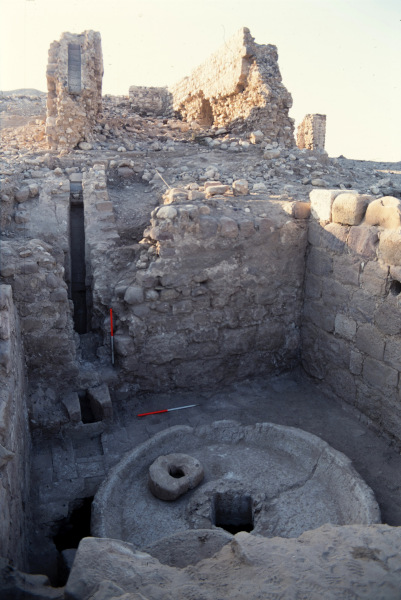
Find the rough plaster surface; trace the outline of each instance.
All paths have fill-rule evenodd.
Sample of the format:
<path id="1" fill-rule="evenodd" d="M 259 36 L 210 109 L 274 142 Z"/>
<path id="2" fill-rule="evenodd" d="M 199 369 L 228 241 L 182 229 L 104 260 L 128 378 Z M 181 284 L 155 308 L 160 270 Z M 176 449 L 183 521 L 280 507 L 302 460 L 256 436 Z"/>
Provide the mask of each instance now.
<path id="1" fill-rule="evenodd" d="M 130 542 L 141 549 L 161 538 L 186 529 L 210 528 L 214 526 L 214 500 L 218 495 L 226 506 L 241 505 L 240 498 L 249 497 L 253 521 L 253 531 L 256 535 L 296 537 L 304 531 L 318 527 L 327 522 L 340 524 L 353 523 L 380 523 L 380 513 L 372 492 L 353 469 L 348 459 L 321 440 L 303 431 L 266 423 L 244 427 L 233 421 L 221 421 L 206 427 L 179 427 L 168 429 L 138 447 L 116 466 L 102 485 L 93 502 L 91 530 L 94 536 L 115 538 Z M 196 488 L 171 503 L 152 497 L 147 482 L 149 467 L 158 456 L 174 451 L 193 455 L 204 467 L 204 479 Z"/>

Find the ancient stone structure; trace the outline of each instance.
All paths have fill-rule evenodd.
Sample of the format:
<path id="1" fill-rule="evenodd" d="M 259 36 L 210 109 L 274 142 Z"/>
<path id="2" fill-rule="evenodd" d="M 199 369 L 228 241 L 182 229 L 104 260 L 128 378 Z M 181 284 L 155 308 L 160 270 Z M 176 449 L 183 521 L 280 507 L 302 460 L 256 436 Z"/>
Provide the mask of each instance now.
<path id="1" fill-rule="evenodd" d="M 238 525 L 242 525 L 242 529 L 264 537 L 297 537 L 307 530 L 316 528 L 327 522 L 340 525 L 351 524 L 371 524 L 380 522 L 380 512 L 372 492 L 353 469 L 348 459 L 317 437 L 300 430 L 267 423 L 245 426 L 234 421 L 224 420 L 196 428 L 177 426 L 164 430 L 126 455 L 110 472 L 95 497 L 92 512 L 92 529 L 94 537 L 106 537 L 130 542 L 141 551 L 160 540 L 188 529 L 212 529 L 216 526 L 235 534 Z M 184 494 L 178 499 L 179 478 L 171 488 L 165 478 L 160 478 L 160 485 L 155 485 L 159 469 L 165 462 L 182 465 L 190 480 Z M 153 484 L 148 490 L 148 464 Z M 145 513 L 154 525 L 151 529 L 146 524 Z M 191 477 L 189 468 L 191 458 L 193 464 Z"/>
<path id="2" fill-rule="evenodd" d="M 203 126 L 229 127 L 234 130 L 249 131 L 259 129 L 264 133 L 267 141 L 278 141 L 280 145 L 290 147 L 294 145 L 293 130 L 293 121 L 287 114 L 292 105 L 292 99 L 282 82 L 277 60 L 277 48 L 272 45 L 262 45 L 256 44 L 248 28 L 242 28 L 235 36 L 190 75 L 171 88 L 174 108 L 186 121 L 197 121 Z"/>
<path id="3" fill-rule="evenodd" d="M 67 149 L 75 147 L 79 143 L 91 139 L 92 129 L 102 108 L 102 87 L 103 65 L 100 33 L 92 31 L 86 31 L 79 35 L 64 33 L 60 40 L 52 43 L 49 50 L 49 60 L 47 70 L 48 93 L 47 106 L 46 133 L 49 145 L 54 149 Z"/>
<path id="4" fill-rule="evenodd" d="M 302 122 L 298 127 L 297 132 L 297 144 L 298 148 L 303 149 L 305 148 L 309 150 L 319 150 L 323 151 L 325 147 L 326 119 L 326 115 L 316 114 L 307 114 Z"/>
<path id="5" fill-rule="evenodd" d="M 302 148 L 294 146 L 292 119 L 287 116 L 292 99 L 281 82 L 275 46 L 257 45 L 245 27 L 224 48 L 172 89 L 131 87 L 130 97 L 101 97 L 102 64 L 99 33 L 66 34 L 50 48 L 47 125 L 43 96 L 0 96 L 2 134 L 0 145 L 0 597 L 19 598 L 29 590 L 38 597 L 62 600 L 117 597 L 127 592 L 152 600 L 160 598 L 159 573 L 164 573 L 177 597 L 201 596 L 192 584 L 198 572 L 205 598 L 216 598 L 214 574 L 223 564 L 227 583 L 240 572 L 244 580 L 229 592 L 222 588 L 221 597 L 251 596 L 244 589 L 276 567 L 279 583 L 266 583 L 265 597 L 282 596 L 283 581 L 288 582 L 288 564 L 307 598 L 353 597 L 374 585 L 399 596 L 400 567 L 394 549 L 399 547 L 401 460 L 395 449 L 401 445 L 400 375 L 401 293 L 401 174 L 399 166 L 328 158 L 324 150 L 324 116 L 314 114 L 301 130 Z M 90 503 L 122 457 L 172 425 L 192 430 L 186 446 L 157 448 L 144 458 L 137 481 L 146 481 L 146 492 L 136 502 L 146 510 L 146 493 L 157 503 L 167 504 L 151 495 L 147 483 L 150 464 L 162 451 L 192 454 L 195 429 L 202 432 L 199 449 L 207 438 L 212 445 L 214 421 L 233 417 L 269 438 L 274 432 L 254 423 L 277 422 L 302 427 L 347 453 L 377 495 L 386 526 L 369 526 L 355 510 L 323 511 L 319 492 L 308 497 L 321 523 L 346 515 L 335 522 L 366 523 L 318 529 L 293 540 L 271 539 L 240 533 L 235 540 L 221 528 L 228 511 L 255 516 L 258 533 L 283 536 L 290 525 L 275 502 L 227 488 L 227 495 L 211 487 L 210 460 L 198 457 L 207 475 L 198 490 L 182 485 L 183 495 L 170 503 L 184 503 L 207 486 L 198 508 L 195 535 L 184 530 L 145 546 L 146 556 L 122 540 L 82 540 L 67 588 L 49 586 L 45 578 L 21 573 L 17 569 L 48 574 L 53 585 L 64 585 L 81 537 L 90 536 Z M 333 473 L 340 463 L 333 454 L 329 469 L 323 469 L 324 450 L 306 469 L 296 461 L 308 451 L 298 442 L 292 452 L 270 451 L 278 481 L 285 463 L 300 485 L 310 491 L 322 471 Z M 194 410 L 137 420 L 137 411 L 196 403 Z M 223 438 L 250 457 L 252 451 L 226 426 Z M 296 513 L 299 508 L 297 490 L 290 485 L 281 494 Z M 236 480 L 236 450 L 231 451 L 226 485 Z M 129 506 L 118 523 L 135 530 L 135 520 Z M 245 487 L 255 485 L 250 459 Z M 104 582 L 103 559 L 114 563 Z M 129 581 L 118 576 L 121 571 L 141 575 Z M 167 572 L 157 559 L 181 570 Z M 304 515 L 303 530 L 316 525 Z M 265 523 L 258 522 L 262 509 L 266 511 Z M 153 522 L 148 536 L 158 536 Z"/>
<path id="6" fill-rule="evenodd" d="M 167 87 L 155 87 L 131 86 L 129 89 L 129 98 L 132 110 L 137 113 L 145 115 L 164 116 L 172 116 L 173 112 L 172 96 Z"/>
<path id="7" fill-rule="evenodd" d="M 337 190 L 316 190 L 311 193 L 312 221 L 309 227 L 309 250 L 306 263 L 305 296 L 303 328 L 303 365 L 308 372 L 322 382 L 326 390 L 354 405 L 374 422 L 379 420 L 387 431 L 399 439 L 401 435 L 399 392 L 401 318 L 400 314 L 401 286 L 400 252 L 401 202 L 396 198 L 384 198 L 377 200 L 370 196 L 353 193 L 341 193 Z"/>
<path id="8" fill-rule="evenodd" d="M 30 441 L 28 427 L 26 395 L 26 380 L 24 368 L 24 359 L 19 320 L 13 300 L 12 287 L 1 283 L 0 288 L 0 504 L 1 508 L 0 529 L 0 556 L 5 557 L 21 568 L 27 568 L 27 531 L 30 467 Z"/>

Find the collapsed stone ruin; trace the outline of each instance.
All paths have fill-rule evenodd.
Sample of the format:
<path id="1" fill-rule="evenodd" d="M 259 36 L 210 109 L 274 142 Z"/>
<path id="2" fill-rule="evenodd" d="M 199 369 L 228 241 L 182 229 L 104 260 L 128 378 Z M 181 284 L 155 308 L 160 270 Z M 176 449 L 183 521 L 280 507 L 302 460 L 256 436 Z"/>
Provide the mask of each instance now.
<path id="1" fill-rule="evenodd" d="M 1 95 L 2 133 L 1 151 L 0 374 L 0 557 L 0 587 L 8 597 L 79 598 L 160 598 L 160 581 L 164 580 L 166 598 L 202 597 L 207 598 L 252 596 L 252 586 L 288 599 L 296 588 L 311 598 L 338 598 L 368 590 L 367 598 L 397 598 L 401 577 L 401 563 L 396 558 L 400 541 L 399 476 L 401 336 L 401 166 L 330 158 L 324 150 L 325 115 L 307 115 L 294 140 L 294 122 L 288 114 L 293 100 L 281 81 L 276 46 L 256 44 L 245 27 L 217 53 L 171 89 L 132 85 L 126 97 L 101 96 L 103 63 L 99 33 L 65 34 L 49 49 L 47 109 L 44 95 Z M 161 456 L 190 456 L 185 466 L 164 461 L 168 485 L 181 490 L 179 497 L 156 498 L 147 483 L 150 465 Z M 316 425 L 290 403 L 291 383 L 320 397 L 330 416 Z M 348 418 L 353 430 L 343 448 L 363 455 L 361 467 L 379 502 L 332 438 L 335 450 L 326 443 Z M 183 420 L 138 420 L 136 414 L 168 403 L 194 405 L 202 397 L 203 406 L 180 413 Z M 282 426 L 269 423 L 275 389 L 287 390 L 277 403 L 286 406 Z M 369 443 L 383 446 L 389 465 L 369 468 Z M 187 487 L 188 469 L 201 464 L 203 477 Z M 303 400 L 302 413 L 308 413 L 314 403 Z M 329 572 L 337 568 L 335 592 Z M 278 573 L 268 581 L 261 573 Z"/>

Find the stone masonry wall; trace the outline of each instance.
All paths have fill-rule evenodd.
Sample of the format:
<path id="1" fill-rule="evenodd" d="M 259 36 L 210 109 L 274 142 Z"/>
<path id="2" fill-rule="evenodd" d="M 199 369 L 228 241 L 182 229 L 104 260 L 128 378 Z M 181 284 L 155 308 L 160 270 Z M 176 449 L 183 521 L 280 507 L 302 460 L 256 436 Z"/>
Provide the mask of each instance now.
<path id="1" fill-rule="evenodd" d="M 71 307 L 65 279 L 68 279 L 69 253 L 69 211 L 70 183 L 61 173 L 60 168 L 37 182 L 37 196 L 31 197 L 27 192 L 18 204 L 18 232 L 24 234 L 17 237 L 2 241 L 2 262 L 0 266 L 0 275 L 3 282 L 12 286 L 14 300 L 19 314 L 28 370 L 31 377 L 45 377 L 50 381 L 57 381 L 60 388 L 60 377 L 64 383 L 76 376 L 75 347 Z"/>
<path id="2" fill-rule="evenodd" d="M 189 121 L 197 120 L 205 126 L 228 127 L 244 131 L 261 130 L 269 142 L 277 141 L 283 146 L 294 147 L 293 120 L 287 115 L 292 103 L 291 96 L 282 83 L 278 62 L 276 46 L 255 44 L 248 28 L 242 28 L 236 35 L 191 74 L 170 89 L 173 96 L 174 109 L 179 112 L 184 120 Z"/>
<path id="3" fill-rule="evenodd" d="M 297 129 L 297 144 L 298 148 L 303 149 L 305 148 L 311 150 L 324 150 L 325 146 L 326 122 L 326 115 L 314 114 L 309 114 L 304 117 L 302 122 Z"/>
<path id="4" fill-rule="evenodd" d="M 5 557 L 19 568 L 26 568 L 26 554 L 27 548 L 26 525 L 29 489 L 29 458 L 30 440 L 27 415 L 24 358 L 18 319 L 14 306 L 11 285 L 0 285 L 0 516 L 0 556 Z"/>
<path id="5" fill-rule="evenodd" d="M 173 116 L 172 96 L 166 87 L 155 87 L 131 86 L 129 89 L 129 98 L 132 110 L 137 113 L 148 116 Z"/>
<path id="6" fill-rule="evenodd" d="M 75 147 L 79 142 L 91 139 L 92 130 L 95 124 L 97 115 L 102 111 L 102 86 L 103 66 L 100 33 L 92 31 L 86 31 L 80 34 L 63 33 L 60 40 L 52 43 L 49 50 L 49 58 L 47 70 L 47 81 L 48 87 L 46 133 L 49 145 L 53 149 L 67 149 Z"/>
<path id="7" fill-rule="evenodd" d="M 303 337 L 303 365 L 307 372 L 321 381 L 325 390 L 354 405 L 384 431 L 401 440 L 401 222 L 401 201 L 393 197 L 375 198 L 338 190 L 313 190 L 311 194 L 312 221 L 309 228 L 309 247 L 306 266 Z"/>
<path id="8" fill-rule="evenodd" d="M 169 203 L 153 210 L 150 227 L 144 231 L 143 254 L 138 261 L 129 263 L 124 252 L 125 270 L 120 270 L 111 302 L 115 317 L 115 344 L 117 365 L 122 368 L 126 380 L 138 383 L 140 388 L 154 391 L 181 388 L 198 389 L 259 374 L 277 373 L 295 366 L 299 361 L 300 333 L 299 335 L 306 236 L 306 221 L 292 218 L 293 203 L 252 196 L 234 199 L 223 195 L 211 195 L 217 190 L 212 186 L 205 192 L 189 192 L 181 189 L 169 191 L 165 201 Z M 217 186 L 222 194 L 229 193 L 229 186 Z"/>

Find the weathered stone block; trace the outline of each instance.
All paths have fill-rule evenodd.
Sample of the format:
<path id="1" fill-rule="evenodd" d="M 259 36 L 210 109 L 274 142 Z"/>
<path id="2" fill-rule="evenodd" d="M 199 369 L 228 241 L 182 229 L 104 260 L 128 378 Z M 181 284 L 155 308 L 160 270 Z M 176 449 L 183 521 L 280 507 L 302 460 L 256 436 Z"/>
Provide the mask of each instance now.
<path id="1" fill-rule="evenodd" d="M 333 267 L 334 277 L 341 283 L 348 285 L 359 286 L 360 261 L 357 257 L 353 257 L 345 254 L 343 255 L 333 257 Z"/>
<path id="2" fill-rule="evenodd" d="M 390 339 L 386 342 L 384 354 L 384 361 L 392 367 L 401 372 L 401 341 L 398 337 Z"/>
<path id="3" fill-rule="evenodd" d="M 386 230 L 381 232 L 379 245 L 378 256 L 384 263 L 392 265 L 401 265 L 401 229 L 392 229 L 390 230 Z"/>
<path id="4" fill-rule="evenodd" d="M 15 192 L 15 199 L 18 203 L 22 203 L 27 201 L 30 196 L 30 192 L 29 187 L 26 186 L 21 188 Z"/>
<path id="5" fill-rule="evenodd" d="M 338 313 L 335 318 L 335 333 L 349 340 L 353 340 L 355 336 L 356 332 L 356 322 L 352 319 L 343 314 Z"/>
<path id="6" fill-rule="evenodd" d="M 359 225 L 361 222 L 365 213 L 367 204 L 368 204 L 370 197 L 368 196 L 351 193 L 341 193 L 334 199 L 332 207 L 332 220 L 343 225 Z"/>
<path id="7" fill-rule="evenodd" d="M 396 388 L 398 381 L 398 371 L 373 358 L 367 357 L 364 362 L 363 371 L 363 376 L 365 381 L 374 387 L 382 389 L 385 388 Z"/>
<path id="8" fill-rule="evenodd" d="M 113 210 L 113 206 L 112 202 L 97 202 L 96 205 L 96 209 L 100 212 L 112 212 Z"/>
<path id="9" fill-rule="evenodd" d="M 388 268 L 375 261 L 369 261 L 364 267 L 361 277 L 361 282 L 364 289 L 373 295 L 382 296 L 386 293 L 386 286 L 388 274 Z"/>
<path id="10" fill-rule="evenodd" d="M 230 190 L 229 185 L 216 185 L 214 186 L 208 186 L 205 190 L 206 194 L 206 198 L 211 198 L 212 196 L 219 195 L 223 195 Z"/>
<path id="11" fill-rule="evenodd" d="M 362 373 L 363 363 L 363 355 L 359 352 L 352 350 L 351 349 L 350 357 L 350 361 L 349 366 L 350 372 L 356 375 L 360 375 Z"/>
<path id="12" fill-rule="evenodd" d="M 332 259 L 329 254 L 323 251 L 319 250 L 315 248 L 311 248 L 309 255 L 307 259 L 307 267 L 309 271 L 318 276 L 327 275 L 332 272 Z"/>
<path id="13" fill-rule="evenodd" d="M 320 298 L 321 294 L 322 286 L 322 282 L 321 278 L 314 275 L 308 272 L 305 281 L 305 297 L 307 298 L 316 299 Z"/>
<path id="14" fill-rule="evenodd" d="M 62 402 L 66 409 L 71 422 L 77 423 L 81 421 L 81 410 L 80 406 L 79 397 L 77 393 L 71 393 L 62 397 Z"/>
<path id="15" fill-rule="evenodd" d="M 370 203 L 366 211 L 365 223 L 369 225 L 376 225 L 388 229 L 398 229 L 401 225 L 401 203 L 400 199 L 390 196 L 385 196 Z"/>
<path id="16" fill-rule="evenodd" d="M 88 395 L 90 402 L 91 408 L 96 420 L 102 421 L 105 420 L 112 420 L 113 416 L 113 409 L 108 387 L 106 384 L 102 384 L 99 386 L 88 389 Z"/>
<path id="17" fill-rule="evenodd" d="M 249 188 L 248 181 L 244 179 L 238 179 L 240 180 L 235 180 L 232 185 L 233 192 L 234 196 L 236 196 L 247 195 L 249 192 Z"/>
<path id="18" fill-rule="evenodd" d="M 0 314 L 0 339 L 2 340 L 6 340 L 10 338 L 11 331 L 10 322 L 10 316 L 8 312 L 9 311 L 1 311 Z"/>
<path id="19" fill-rule="evenodd" d="M 227 217 L 222 217 L 220 220 L 220 233 L 222 237 L 230 238 L 232 239 L 238 237 L 238 225 L 234 220 Z"/>
<path id="20" fill-rule="evenodd" d="M 328 309 L 322 304 L 315 302 L 308 302 L 304 308 L 304 316 L 317 326 L 319 328 L 325 330 L 323 331 L 331 332 L 334 330 L 334 326 L 335 316 L 332 310 Z"/>
<path id="21" fill-rule="evenodd" d="M 401 307 L 397 299 L 397 297 L 390 294 L 383 303 L 379 306 L 374 314 L 374 321 L 379 330 L 383 333 L 391 335 L 397 335 L 401 333 Z"/>
<path id="22" fill-rule="evenodd" d="M 156 215 L 158 219 L 168 219 L 173 220 L 177 215 L 178 214 L 176 209 L 172 206 L 166 205 L 168 206 L 163 206 L 159 208 Z M 158 239 L 162 239 L 160 237 L 160 235 Z"/>
<path id="23" fill-rule="evenodd" d="M 255 232 L 255 226 L 253 220 L 243 220 L 238 223 L 241 235 L 247 238 L 254 234 Z"/>
<path id="24" fill-rule="evenodd" d="M 179 203 L 184 203 L 188 201 L 188 191 L 180 188 L 173 188 L 168 191 L 168 192 L 164 197 L 164 204 Z"/>
<path id="25" fill-rule="evenodd" d="M 329 190 L 315 189 L 310 192 L 311 210 L 311 214 L 313 218 L 323 222 L 327 222 L 331 220 L 332 205 L 335 199 L 343 191 L 336 189 L 338 190 Z"/>
<path id="26" fill-rule="evenodd" d="M 124 295 L 124 301 L 131 305 L 138 304 L 142 303 L 144 299 L 144 293 L 142 287 L 141 287 L 137 285 L 132 285 L 127 288 L 127 289 Z"/>
<path id="27" fill-rule="evenodd" d="M 322 280 L 322 299 L 325 306 L 334 308 L 336 313 L 338 309 L 346 310 L 349 301 L 351 290 L 350 292 L 350 288 L 337 281 L 332 279 L 328 277 L 324 277 Z"/>
<path id="28" fill-rule="evenodd" d="M 299 219 L 300 220 L 309 218 L 311 213 L 311 206 L 310 202 L 295 202 L 293 206 L 292 213 L 295 219 Z"/>
<path id="29" fill-rule="evenodd" d="M 381 360 L 383 359 L 384 349 L 384 341 L 378 329 L 373 325 L 369 323 L 364 324 L 360 324 L 356 336 L 356 347 L 361 351 L 376 359 Z"/>
<path id="30" fill-rule="evenodd" d="M 217 220 L 210 216 L 203 216 L 199 218 L 199 231 L 201 239 L 207 239 L 211 238 L 215 236 L 217 232 L 218 226 Z"/>
<path id="31" fill-rule="evenodd" d="M 373 227 L 368 228 L 364 225 L 352 227 L 350 230 L 347 242 L 349 248 L 359 255 L 365 258 L 372 259 L 376 259 L 377 243 L 379 239 L 377 229 Z"/>
<path id="32" fill-rule="evenodd" d="M 349 305 L 349 309 L 350 315 L 358 321 L 365 322 L 373 322 L 376 306 L 375 298 L 363 290 L 359 289 L 354 293 L 352 297 Z"/>

